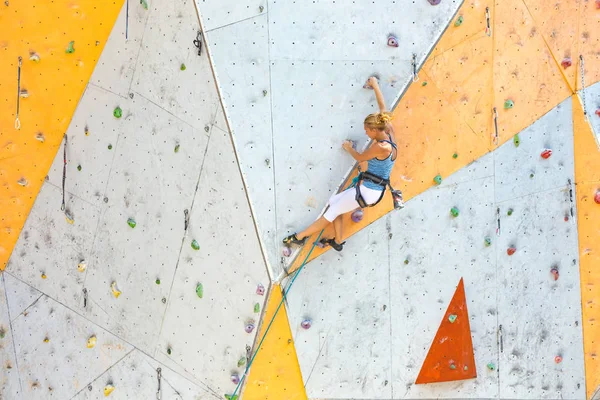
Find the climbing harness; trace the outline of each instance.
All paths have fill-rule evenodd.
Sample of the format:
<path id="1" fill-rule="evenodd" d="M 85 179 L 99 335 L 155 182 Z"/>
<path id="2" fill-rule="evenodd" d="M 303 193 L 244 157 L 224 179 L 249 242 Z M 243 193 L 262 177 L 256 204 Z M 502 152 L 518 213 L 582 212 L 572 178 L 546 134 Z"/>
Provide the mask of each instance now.
<path id="1" fill-rule="evenodd" d="M 486 30 L 485 32 L 488 37 L 491 37 L 492 33 L 492 31 L 490 21 L 490 14 L 489 7 L 486 7 Z"/>
<path id="2" fill-rule="evenodd" d="M 21 74 L 22 58 L 20 55 L 18 58 L 18 80 L 17 101 L 16 114 L 15 125 L 15 129 L 19 130 L 21 125 L 20 122 L 19 118 L 20 104 L 21 90 L 20 86 L 21 78 Z"/>
<path id="3" fill-rule="evenodd" d="M 304 259 L 302 263 L 294 275 L 287 290 L 284 290 L 282 298 L 271 319 L 261 339 L 256 348 L 257 348 L 247 364 L 244 373 L 241 377 L 233 393 L 229 398 L 231 399 L 235 399 L 237 394 L 247 375 L 249 370 L 262 346 L 265 339 L 279 311 L 283 304 L 287 299 L 287 295 L 293 286 L 295 281 L 306 264 L 313 251 L 320 239 L 324 231 L 325 230 L 321 230 L 310 250 Z M 251 350 L 249 350 L 249 346 L 246 347 L 247 355 L 251 354 Z"/>
<path id="4" fill-rule="evenodd" d="M 157 371 L 158 386 L 156 394 L 156 398 L 157 400 L 161 400 L 161 380 L 162 376 L 161 369 L 159 366 L 156 371 Z"/>
<path id="5" fill-rule="evenodd" d="M 498 129 L 498 121 L 497 123 L 498 117 L 497 109 L 495 106 L 493 109 L 494 126 L 495 130 L 494 143 L 496 145 L 498 145 L 499 138 Z"/>
<path id="6" fill-rule="evenodd" d="M 413 82 L 417 82 L 419 79 L 418 73 L 417 70 L 417 60 L 416 62 L 417 54 L 415 53 L 413 53 L 412 60 L 411 65 L 412 63 L 413 81 Z"/>
<path id="7" fill-rule="evenodd" d="M 194 46 L 198 48 L 198 56 L 201 56 L 202 46 L 202 33 L 200 30 L 197 32 L 197 36 L 196 38 L 193 42 Z"/>
<path id="8" fill-rule="evenodd" d="M 67 156 L 67 144 L 68 138 L 66 133 L 63 138 L 65 138 L 63 156 L 63 165 L 62 186 L 62 200 L 61 211 L 65 211 L 66 207 L 65 202 L 65 184 L 66 178 Z"/>
<path id="9" fill-rule="evenodd" d="M 584 72 L 585 68 L 584 67 L 584 60 L 583 55 L 579 55 L 580 60 L 580 64 L 581 86 L 581 95 L 583 106 L 584 118 L 587 119 L 587 110 L 585 92 L 585 79 Z"/>

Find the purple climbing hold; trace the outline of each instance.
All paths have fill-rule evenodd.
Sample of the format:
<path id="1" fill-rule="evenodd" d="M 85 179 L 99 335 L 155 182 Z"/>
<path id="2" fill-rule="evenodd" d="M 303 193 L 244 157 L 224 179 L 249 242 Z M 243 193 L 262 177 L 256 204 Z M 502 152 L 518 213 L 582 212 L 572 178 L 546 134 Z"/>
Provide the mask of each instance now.
<path id="1" fill-rule="evenodd" d="M 256 292 L 256 294 L 261 295 L 261 296 L 264 295 L 265 291 L 265 289 L 263 285 L 261 284 L 260 283 L 257 287 Z"/>
<path id="2" fill-rule="evenodd" d="M 428 2 L 432 5 L 439 5 L 441 1 L 442 0 L 428 0 Z"/>
<path id="3" fill-rule="evenodd" d="M 357 209 L 359 210 L 354 211 L 351 216 L 352 220 L 356 223 L 360 222 L 363 218 L 364 214 L 362 209 Z"/>
<path id="4" fill-rule="evenodd" d="M 240 378 L 238 374 L 233 374 L 232 373 L 231 378 L 232 383 L 237 385 L 240 381 Z"/>
<path id="5" fill-rule="evenodd" d="M 247 333 L 252 333 L 255 328 L 255 325 L 252 323 L 248 323 L 245 327 L 246 334 Z"/>
<path id="6" fill-rule="evenodd" d="M 387 42 L 388 46 L 393 47 L 399 47 L 399 43 L 398 40 L 395 35 L 391 34 L 389 34 Z"/>
<path id="7" fill-rule="evenodd" d="M 301 326 L 302 328 L 307 330 L 308 329 L 312 326 L 312 321 L 310 319 L 306 319 L 301 322 Z"/>
<path id="8" fill-rule="evenodd" d="M 327 247 L 327 245 L 326 244 L 321 242 L 321 241 L 317 242 L 316 241 L 315 245 L 320 248 L 323 249 Z"/>
<path id="9" fill-rule="evenodd" d="M 292 252 L 291 248 L 286 246 L 285 248 L 284 246 L 282 253 L 284 257 L 289 257 L 292 253 Z"/>

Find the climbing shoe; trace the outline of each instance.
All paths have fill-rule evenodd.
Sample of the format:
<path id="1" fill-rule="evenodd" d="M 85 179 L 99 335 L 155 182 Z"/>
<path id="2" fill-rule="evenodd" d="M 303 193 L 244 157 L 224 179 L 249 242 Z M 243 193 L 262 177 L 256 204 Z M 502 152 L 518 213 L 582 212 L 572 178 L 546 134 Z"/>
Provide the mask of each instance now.
<path id="1" fill-rule="evenodd" d="M 343 251 L 343 247 L 346 242 L 343 242 L 340 244 L 335 241 L 335 239 L 323 239 L 319 241 L 321 242 L 320 243 L 324 245 L 328 245 L 332 247 L 335 250 L 339 252 Z"/>
<path id="2" fill-rule="evenodd" d="M 283 239 L 283 243 L 287 245 L 293 244 L 301 246 L 305 244 L 306 238 L 300 239 L 296 236 L 296 233 L 293 234 Z"/>

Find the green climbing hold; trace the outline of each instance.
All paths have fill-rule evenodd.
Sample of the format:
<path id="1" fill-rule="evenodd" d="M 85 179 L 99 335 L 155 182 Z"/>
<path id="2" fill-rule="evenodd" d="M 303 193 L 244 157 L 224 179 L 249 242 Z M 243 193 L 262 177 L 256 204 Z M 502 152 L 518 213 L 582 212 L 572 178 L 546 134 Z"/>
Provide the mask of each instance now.
<path id="1" fill-rule="evenodd" d="M 171 355 L 172 351 L 172 350 L 169 346 L 167 349 L 167 354 L 170 355 Z"/>
<path id="2" fill-rule="evenodd" d="M 74 53 L 75 49 L 74 48 L 74 41 L 71 41 L 68 46 L 66 50 L 66 53 L 69 54 Z"/>
<path id="3" fill-rule="evenodd" d="M 495 364 L 490 362 L 490 363 L 487 364 L 487 368 L 492 371 L 494 371 L 496 367 Z"/>
<path id="4" fill-rule="evenodd" d="M 405 265 L 408 265 L 409 264 L 409 260 L 407 259 L 405 259 L 404 262 Z"/>
<path id="5" fill-rule="evenodd" d="M 127 221 L 128 224 L 131 228 L 135 228 L 136 226 L 136 222 L 133 218 L 129 218 Z"/>
<path id="6" fill-rule="evenodd" d="M 532 178 L 530 179 L 534 178 L 534 174 L 532 173 L 531 172 L 529 177 Z"/>
<path id="7" fill-rule="evenodd" d="M 459 215 L 459 211 L 457 207 L 452 207 L 450 211 L 453 217 L 457 217 Z"/>
<path id="8" fill-rule="evenodd" d="M 238 400 L 238 395 L 227 395 L 226 393 L 225 398 L 228 400 Z"/>
<path id="9" fill-rule="evenodd" d="M 5 328 L 0 328 L 0 339 L 3 339 L 4 338 L 6 333 L 4 329 Z"/>
<path id="10" fill-rule="evenodd" d="M 238 368 L 243 366 L 245 365 L 247 361 L 246 357 L 242 357 L 238 360 L 237 364 Z"/>
<path id="11" fill-rule="evenodd" d="M 82 169 L 81 165 L 78 165 L 77 168 L 78 171 L 81 171 Z"/>
<path id="12" fill-rule="evenodd" d="M 513 214 L 513 209 L 511 208 L 509 208 L 507 212 L 507 215 L 510 216 Z"/>
<path id="13" fill-rule="evenodd" d="M 423 88 L 425 86 L 427 86 L 428 82 L 426 81 L 425 80 L 422 84 Z"/>
<path id="14" fill-rule="evenodd" d="M 160 279 L 156 279 L 155 283 L 158 285 L 160 285 L 161 282 Z"/>
<path id="15" fill-rule="evenodd" d="M 254 306 L 254 313 L 259 313 L 260 311 L 260 304 L 258 303 L 257 302 Z"/>
<path id="16" fill-rule="evenodd" d="M 109 151 L 110 150 L 113 148 L 112 144 L 109 144 L 108 147 Z"/>
<path id="17" fill-rule="evenodd" d="M 461 26 L 464 20 L 463 16 L 459 16 L 455 22 L 454 26 L 457 27 Z"/>
<path id="18" fill-rule="evenodd" d="M 448 319 L 450 323 L 454 323 L 456 321 L 457 317 L 458 316 L 454 314 L 450 314 L 452 315 L 449 315 Z"/>
<path id="19" fill-rule="evenodd" d="M 203 298 L 203 285 L 200 283 L 198 283 L 196 289 L 196 293 L 199 298 Z"/>
<path id="20" fill-rule="evenodd" d="M 122 116 L 122 110 L 121 108 L 117 106 L 114 110 L 113 112 L 113 116 L 116 118 L 121 118 Z"/>
<path id="21" fill-rule="evenodd" d="M 459 158 L 458 157 L 458 154 L 456 153 L 454 153 L 452 157 L 455 159 Z"/>
<path id="22" fill-rule="evenodd" d="M 511 100 L 509 99 L 504 102 L 504 108 L 507 109 L 512 109 L 514 106 L 514 102 Z"/>
<path id="23" fill-rule="evenodd" d="M 142 5 L 144 9 L 148 10 L 148 5 L 147 0 L 140 0 L 140 4 Z"/>
<path id="24" fill-rule="evenodd" d="M 177 144 L 174 149 L 174 152 L 177 153 L 178 153 L 179 149 L 180 149 L 180 145 L 178 144 Z"/>
<path id="25" fill-rule="evenodd" d="M 485 246 L 487 247 L 491 246 L 492 242 L 491 238 L 490 237 L 486 237 L 485 240 Z"/>
<path id="26" fill-rule="evenodd" d="M 455 370 L 456 369 L 456 365 L 454 364 L 450 364 L 450 369 Z"/>
<path id="27" fill-rule="evenodd" d="M 520 143 L 520 139 L 518 134 L 516 134 L 513 138 L 513 142 L 515 146 L 515 147 L 519 147 Z"/>
<path id="28" fill-rule="evenodd" d="M 191 247 L 195 250 L 199 250 L 200 248 L 200 247 L 197 241 L 194 238 L 191 243 Z"/>
<path id="29" fill-rule="evenodd" d="M 441 174 L 440 176 L 439 174 L 434 177 L 434 182 L 438 185 L 440 185 L 442 183 L 442 179 Z"/>
<path id="30" fill-rule="evenodd" d="M 186 69 L 186 68 L 185 64 L 182 63 L 180 67 L 181 72 L 182 71 L 185 71 Z"/>

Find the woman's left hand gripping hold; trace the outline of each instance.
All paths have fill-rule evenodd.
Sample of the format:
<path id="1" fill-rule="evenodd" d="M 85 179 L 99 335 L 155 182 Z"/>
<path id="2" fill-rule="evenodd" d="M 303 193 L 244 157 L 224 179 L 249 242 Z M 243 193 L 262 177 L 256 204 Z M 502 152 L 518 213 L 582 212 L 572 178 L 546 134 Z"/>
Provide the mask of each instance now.
<path id="1" fill-rule="evenodd" d="M 349 140 L 345 140 L 342 145 L 342 148 L 346 151 L 350 153 L 352 149 L 353 151 L 353 142 Z"/>

